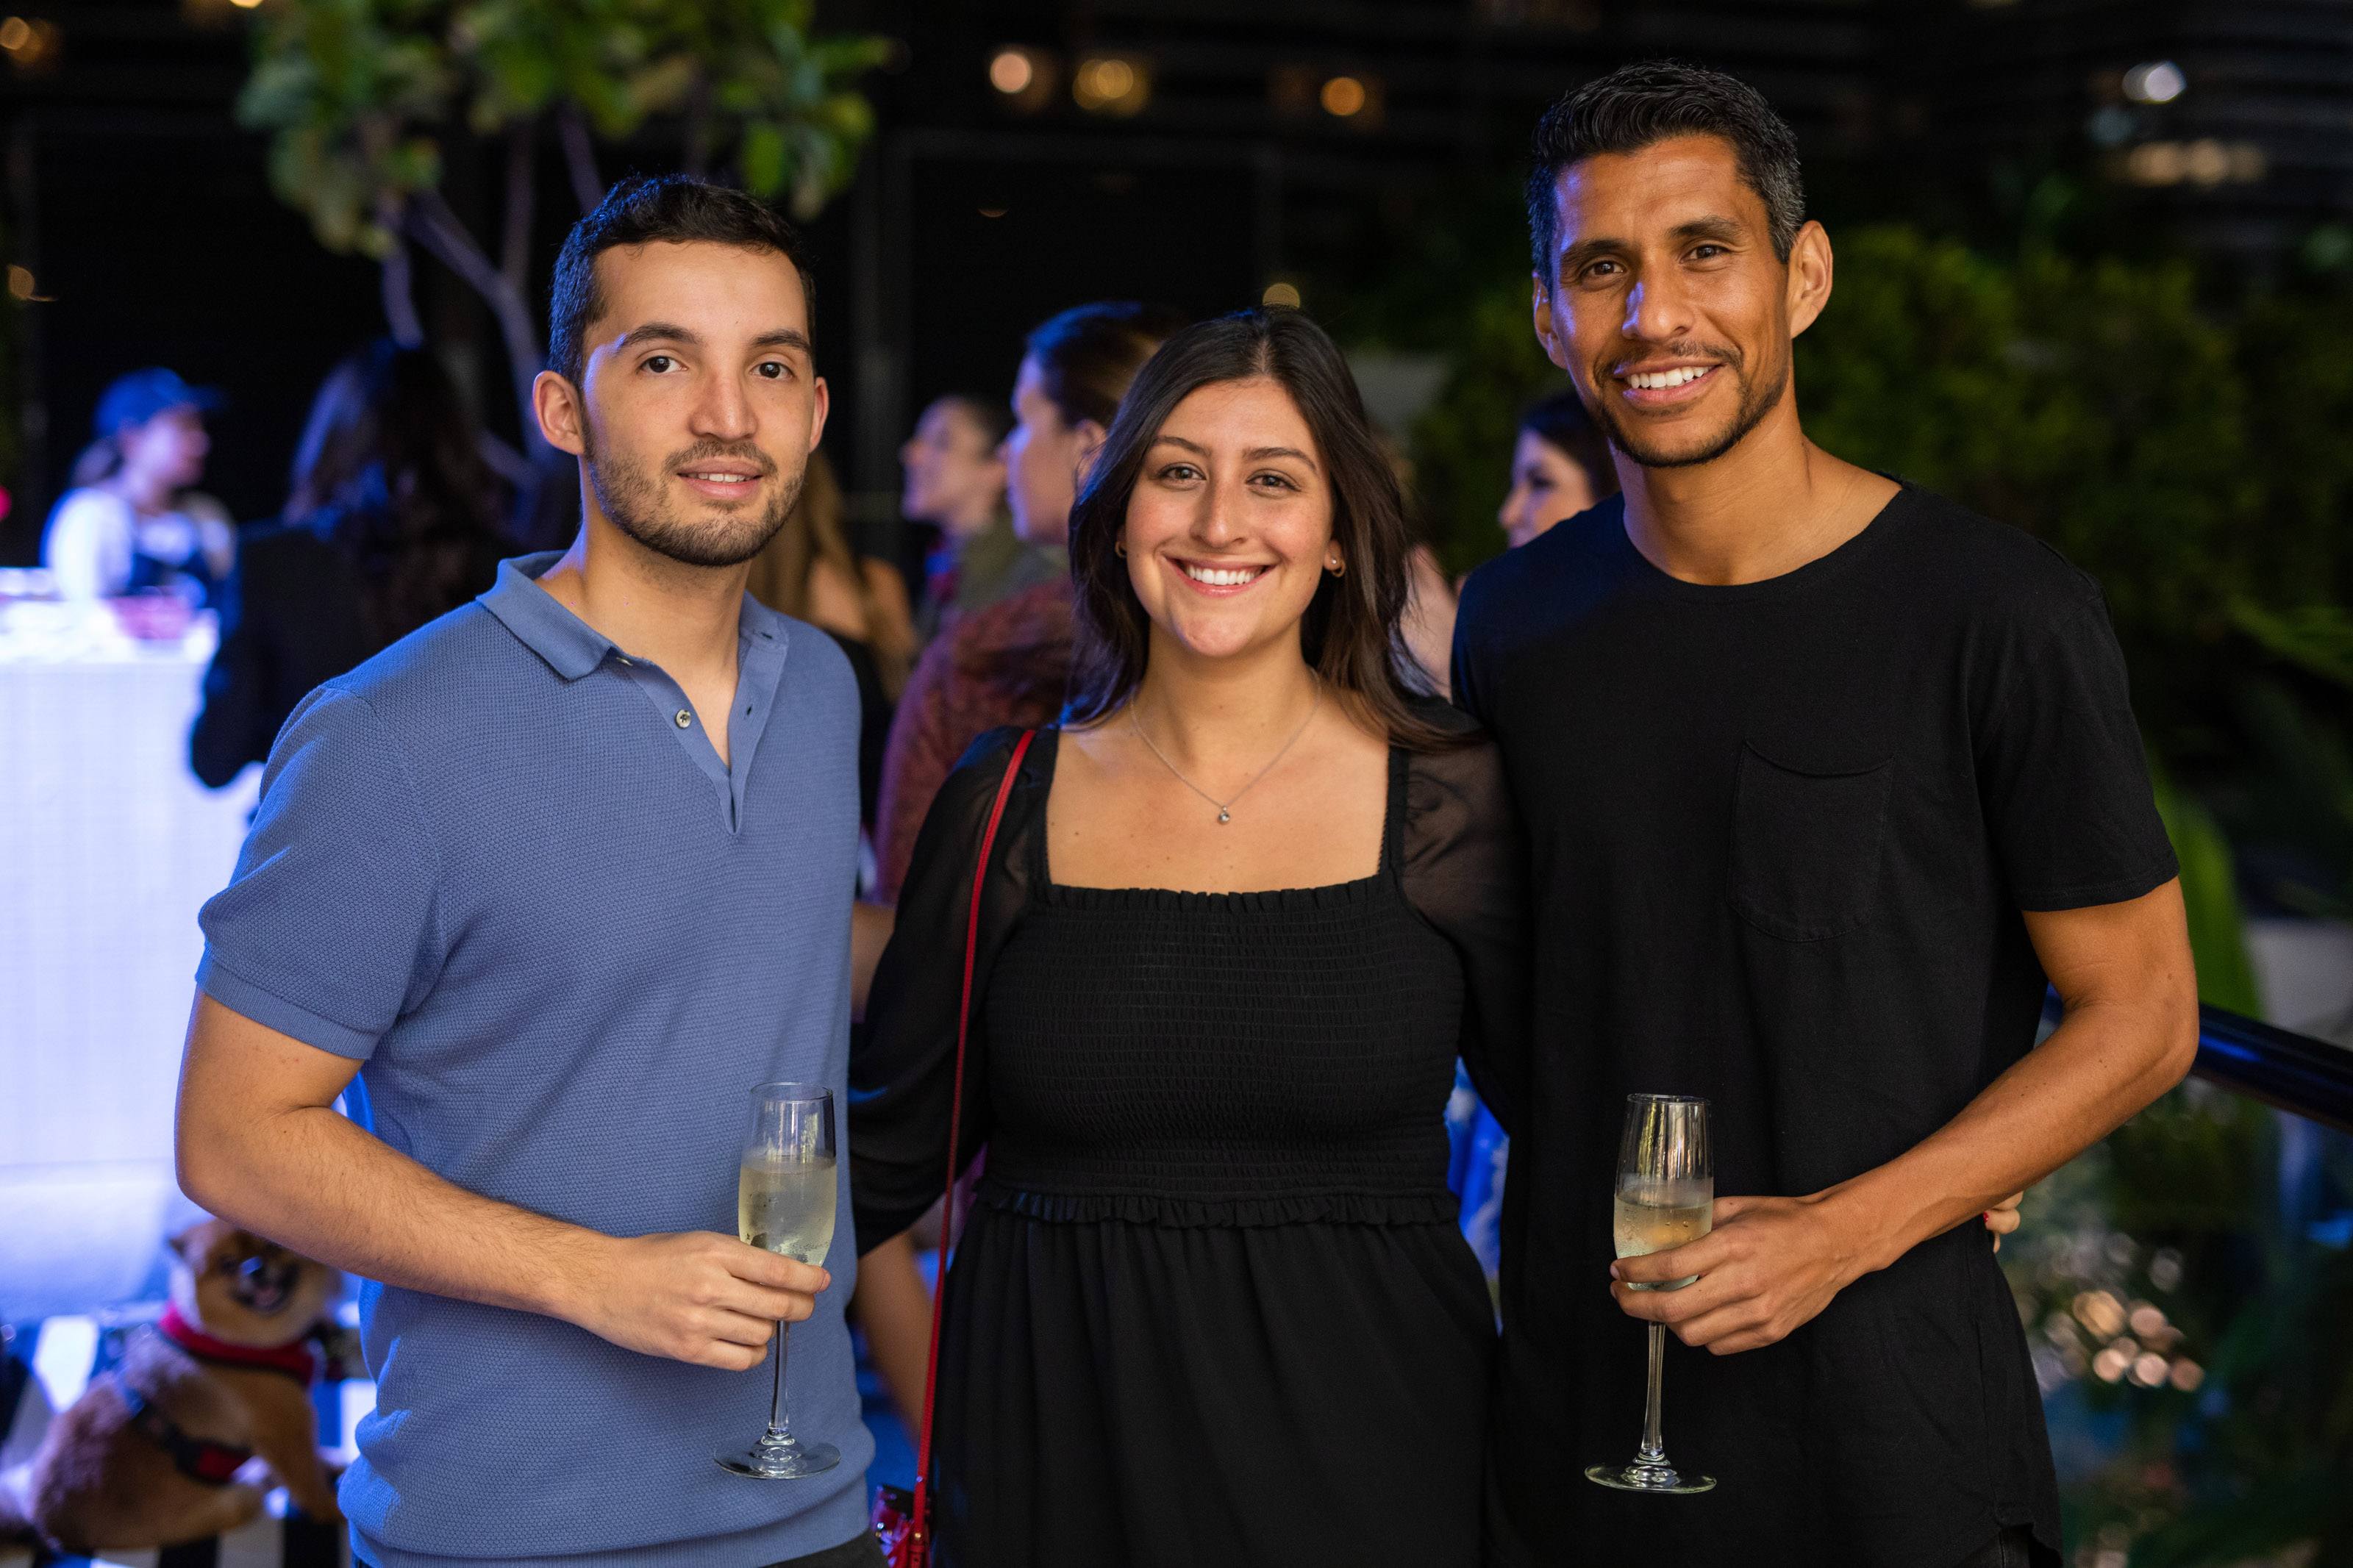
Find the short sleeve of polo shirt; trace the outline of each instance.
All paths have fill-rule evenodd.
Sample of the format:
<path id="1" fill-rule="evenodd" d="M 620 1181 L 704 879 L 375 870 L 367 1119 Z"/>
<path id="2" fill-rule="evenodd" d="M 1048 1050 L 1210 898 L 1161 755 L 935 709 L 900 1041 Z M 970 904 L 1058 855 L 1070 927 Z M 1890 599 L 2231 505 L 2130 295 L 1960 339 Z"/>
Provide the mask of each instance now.
<path id="1" fill-rule="evenodd" d="M 2096 583 L 2077 570 L 2062 564 L 2020 595 L 1991 640 L 1992 667 L 1977 717 L 1979 784 L 1985 816 L 2015 904 L 2024 910 L 2058 910 L 2121 901 L 2143 895 L 2175 877 L 2179 867 L 2155 803 L 2141 736 L 2130 707 L 2125 663 Z"/>
<path id="2" fill-rule="evenodd" d="M 442 958 L 435 927 L 438 857 L 406 764 L 380 717 L 363 698 L 322 687 L 297 708 L 275 743 L 264 776 L 261 800 L 230 885 L 206 903 L 198 917 L 207 945 L 196 979 L 203 992 L 232 1011 L 320 1049 L 364 1061 L 391 1026 L 428 990 Z"/>

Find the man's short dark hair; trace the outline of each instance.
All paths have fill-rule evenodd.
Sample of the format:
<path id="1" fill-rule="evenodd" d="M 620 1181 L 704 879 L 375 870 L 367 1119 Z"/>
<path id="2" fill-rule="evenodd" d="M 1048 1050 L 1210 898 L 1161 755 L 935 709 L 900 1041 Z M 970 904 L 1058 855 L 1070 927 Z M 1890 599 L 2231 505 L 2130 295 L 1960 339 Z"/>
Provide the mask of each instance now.
<path id="1" fill-rule="evenodd" d="M 815 289 L 805 244 L 794 227 L 769 205 L 742 191 L 686 174 L 631 176 L 613 185 L 595 210 L 574 225 L 555 265 L 550 308 L 549 367 L 577 385 L 582 381 L 586 331 L 603 315 L 607 304 L 597 286 L 596 258 L 607 249 L 656 243 L 709 242 L 779 254 L 797 270 L 813 326 Z"/>
<path id="2" fill-rule="evenodd" d="M 1776 257 L 1786 262 L 1805 216 L 1800 163 L 1794 134 L 1757 89 L 1725 73 L 1672 61 L 1655 61 L 1626 66 L 1567 92 L 1544 113 L 1534 133 L 1526 195 L 1535 269 L 1549 289 L 1556 238 L 1556 186 L 1563 169 L 1597 154 L 1628 154 L 1675 136 L 1700 134 L 1718 136 L 1733 146 L 1741 177 L 1766 206 Z"/>

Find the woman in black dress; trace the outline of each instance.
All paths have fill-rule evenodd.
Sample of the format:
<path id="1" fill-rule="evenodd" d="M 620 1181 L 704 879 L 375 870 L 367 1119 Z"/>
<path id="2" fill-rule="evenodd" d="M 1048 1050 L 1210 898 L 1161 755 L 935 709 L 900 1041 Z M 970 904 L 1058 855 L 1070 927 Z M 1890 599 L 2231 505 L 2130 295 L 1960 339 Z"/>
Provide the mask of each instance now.
<path id="1" fill-rule="evenodd" d="M 1337 350 L 1297 313 L 1252 311 L 1186 329 L 1159 350 L 1124 403 L 1071 521 L 1082 660 L 1063 727 L 1039 732 L 1019 767 L 985 870 L 959 1169 L 986 1143 L 989 1159 L 948 1280 L 940 1378 L 934 1522 L 941 1560 L 958 1568 L 1475 1563 L 1492 1309 L 1479 1267 L 1454 1224 L 1442 1115 L 1459 1054 L 1508 1118 L 1523 1048 L 1521 859 L 1494 752 L 1447 708 L 1429 700 L 1398 639 L 1409 546 L 1399 497 Z M 868 1248 L 910 1225 L 942 1192 L 966 926 L 982 832 L 1018 735 L 1000 730 L 977 742 L 927 816 L 870 1006 L 871 1046 L 852 1065 L 851 1144 L 859 1244 Z"/>

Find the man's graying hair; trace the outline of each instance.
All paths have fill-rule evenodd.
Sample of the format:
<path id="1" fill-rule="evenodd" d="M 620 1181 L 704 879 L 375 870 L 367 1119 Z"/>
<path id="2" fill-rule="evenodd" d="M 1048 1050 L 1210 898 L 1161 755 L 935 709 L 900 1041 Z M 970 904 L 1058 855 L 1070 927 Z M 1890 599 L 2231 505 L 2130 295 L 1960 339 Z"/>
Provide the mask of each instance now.
<path id="1" fill-rule="evenodd" d="M 1805 218 L 1800 163 L 1794 134 L 1756 89 L 1725 73 L 1672 61 L 1653 61 L 1621 68 L 1565 94 L 1542 116 L 1534 133 L 1526 199 L 1535 273 L 1550 289 L 1556 241 L 1556 185 L 1561 171 L 1588 156 L 1630 153 L 1669 138 L 1695 134 L 1715 135 L 1732 144 L 1742 180 L 1764 202 L 1775 254 L 1785 263 Z"/>

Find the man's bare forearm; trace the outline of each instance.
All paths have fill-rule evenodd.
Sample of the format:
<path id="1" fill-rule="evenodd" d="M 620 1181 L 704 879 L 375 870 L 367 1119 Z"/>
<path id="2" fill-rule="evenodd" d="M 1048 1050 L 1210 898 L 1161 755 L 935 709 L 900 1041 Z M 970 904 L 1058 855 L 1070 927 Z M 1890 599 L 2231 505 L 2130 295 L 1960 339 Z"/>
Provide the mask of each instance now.
<path id="1" fill-rule="evenodd" d="M 238 1128 L 233 1136 L 184 1135 L 183 1185 L 206 1208 L 308 1257 L 369 1279 L 446 1297 L 559 1317 L 572 1316 L 574 1282 L 593 1274 L 596 1254 L 608 1240 L 598 1234 L 466 1191 L 391 1148 L 331 1109 L 307 1107 L 272 1111 Z"/>
<path id="2" fill-rule="evenodd" d="M 1943 1129 L 1896 1159 L 1825 1192 L 1820 1200 L 1852 1217 L 1851 1235 L 1869 1240 L 1856 1260 L 1858 1273 L 1885 1268 L 1914 1247 L 1978 1215 L 2006 1195 L 2035 1184 L 2097 1142 L 2180 1080 L 2195 1056 L 2196 1003 L 2169 997 L 2145 1001 L 2090 1003 L 2071 1009 L 2058 1030 L 1988 1087 Z"/>

